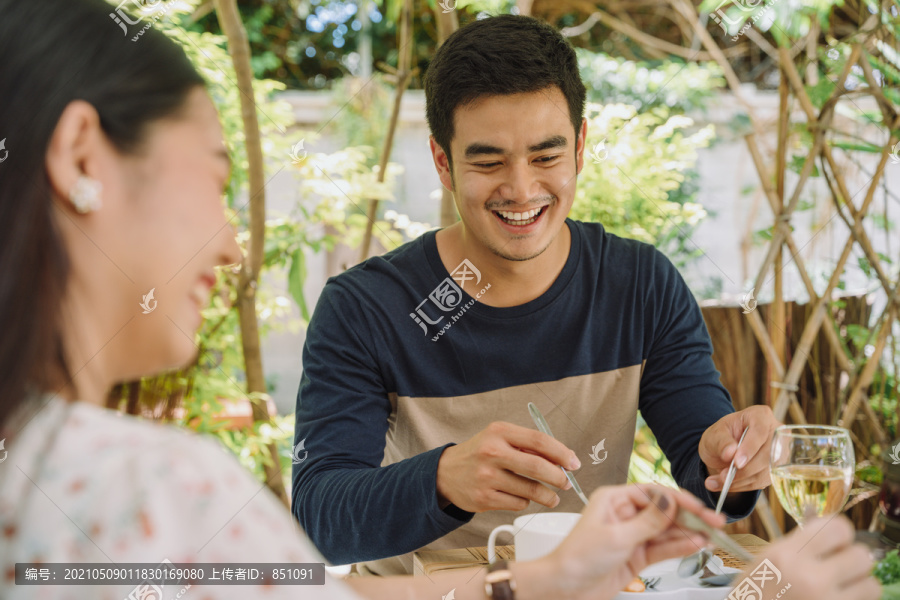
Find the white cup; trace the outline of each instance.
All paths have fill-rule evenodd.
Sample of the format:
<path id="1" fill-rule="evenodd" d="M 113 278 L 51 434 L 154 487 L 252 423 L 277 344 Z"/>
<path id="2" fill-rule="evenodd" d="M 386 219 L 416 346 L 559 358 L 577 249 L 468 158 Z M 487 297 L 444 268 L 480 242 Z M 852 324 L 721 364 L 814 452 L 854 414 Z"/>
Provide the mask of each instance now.
<path id="1" fill-rule="evenodd" d="M 580 513 L 540 513 L 521 516 L 515 519 L 513 525 L 502 525 L 495 528 L 488 537 L 488 554 L 489 562 L 493 563 L 496 558 L 495 544 L 497 535 L 503 532 L 511 533 L 514 538 L 516 561 L 522 561 L 533 560 L 550 554 L 572 530 L 581 517 Z"/>

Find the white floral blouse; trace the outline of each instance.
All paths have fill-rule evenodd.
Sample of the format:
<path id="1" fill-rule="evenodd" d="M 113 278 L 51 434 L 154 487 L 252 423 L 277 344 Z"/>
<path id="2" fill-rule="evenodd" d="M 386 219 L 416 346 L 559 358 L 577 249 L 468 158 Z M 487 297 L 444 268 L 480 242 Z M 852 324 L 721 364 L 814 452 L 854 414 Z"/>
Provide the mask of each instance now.
<path id="1" fill-rule="evenodd" d="M 173 563 L 324 563 L 283 505 L 215 441 L 172 427 L 120 414 L 94 405 L 44 398 L 45 407 L 18 430 L 8 429 L 1 433 L 0 468 L 0 598 L 7 600 L 42 599 L 143 600 L 281 599 L 339 600 L 359 598 L 343 583 L 326 576 L 325 585 L 196 585 L 188 589 L 165 586 L 160 599 L 148 587 L 136 592 L 134 585 L 75 586 L 15 585 L 15 563 L 159 563 L 167 559 Z"/>

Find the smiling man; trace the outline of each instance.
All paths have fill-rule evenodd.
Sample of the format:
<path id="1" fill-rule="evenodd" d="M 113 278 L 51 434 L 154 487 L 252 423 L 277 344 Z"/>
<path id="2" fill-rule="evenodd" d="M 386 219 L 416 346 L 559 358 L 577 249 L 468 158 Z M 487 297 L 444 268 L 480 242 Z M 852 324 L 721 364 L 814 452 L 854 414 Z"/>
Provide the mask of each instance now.
<path id="1" fill-rule="evenodd" d="M 655 247 L 609 234 L 601 225 L 567 219 L 584 159 L 586 95 L 572 48 L 553 28 L 527 17 L 503 16 L 479 20 L 456 31 L 437 52 L 425 77 L 426 111 L 432 134 L 429 147 L 442 182 L 453 194 L 461 220 L 328 280 L 308 329 L 296 417 L 295 444 L 303 441 L 309 456 L 293 472 L 293 512 L 325 557 L 335 563 L 370 561 L 362 569 L 382 574 L 411 571 L 410 552 L 423 547 L 448 548 L 485 545 L 490 529 L 526 512 L 582 510 L 560 467 L 575 469 L 584 491 L 625 482 L 639 409 L 671 462 L 677 483 L 713 506 L 732 458 L 739 468 L 724 510 L 732 519 L 748 515 L 761 488 L 769 484 L 767 446 L 777 422 L 765 406 L 735 412 L 711 359 L 712 347 L 698 305 L 674 266 Z M 537 432 L 529 417 L 527 402 L 538 404 L 558 440 Z M 746 426 L 750 429 L 738 453 L 737 442 Z"/>

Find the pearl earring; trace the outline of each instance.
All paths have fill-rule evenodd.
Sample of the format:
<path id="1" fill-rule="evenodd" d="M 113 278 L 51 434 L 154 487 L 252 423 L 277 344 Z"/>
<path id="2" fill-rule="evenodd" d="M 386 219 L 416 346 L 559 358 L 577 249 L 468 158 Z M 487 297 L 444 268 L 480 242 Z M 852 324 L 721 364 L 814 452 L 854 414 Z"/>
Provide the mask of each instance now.
<path id="1" fill-rule="evenodd" d="M 101 194 L 102 190 L 102 183 L 92 178 L 82 175 L 81 174 L 69 194 L 69 198 L 78 213 L 85 214 L 100 209 L 102 206 Z"/>

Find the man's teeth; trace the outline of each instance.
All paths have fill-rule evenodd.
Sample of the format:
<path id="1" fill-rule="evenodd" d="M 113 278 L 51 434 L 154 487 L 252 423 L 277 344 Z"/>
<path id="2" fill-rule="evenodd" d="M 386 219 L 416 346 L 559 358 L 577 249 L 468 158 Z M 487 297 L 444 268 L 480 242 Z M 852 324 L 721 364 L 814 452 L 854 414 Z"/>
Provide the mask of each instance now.
<path id="1" fill-rule="evenodd" d="M 544 207 L 533 209 L 529 211 L 519 213 L 507 211 L 497 211 L 497 214 L 506 220 L 513 222 L 517 225 L 525 225 L 529 224 L 535 220 L 538 214 L 542 211 Z"/>
<path id="2" fill-rule="evenodd" d="M 536 215 L 540 212 L 541 208 L 537 208 L 523 213 L 515 213 L 507 211 L 498 211 L 499 214 L 505 218 L 511 220 L 525 220 L 530 218 Z"/>

